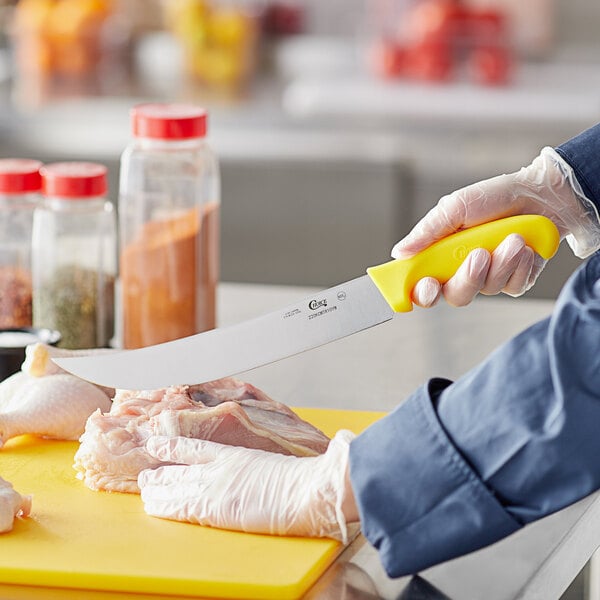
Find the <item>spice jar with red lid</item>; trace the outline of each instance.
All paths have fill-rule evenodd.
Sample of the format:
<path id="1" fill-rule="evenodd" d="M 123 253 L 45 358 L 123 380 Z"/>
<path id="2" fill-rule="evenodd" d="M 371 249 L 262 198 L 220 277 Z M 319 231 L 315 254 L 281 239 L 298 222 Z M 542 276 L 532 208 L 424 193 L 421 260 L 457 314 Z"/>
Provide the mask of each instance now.
<path id="1" fill-rule="evenodd" d="M 33 325 L 60 331 L 61 337 L 59 346 L 67 348 L 91 348 L 108 346 L 114 330 L 114 284 L 116 272 L 116 221 L 113 206 L 107 198 L 107 169 L 103 165 L 83 162 L 68 162 L 45 165 L 41 168 L 42 200 L 34 212 L 32 242 L 33 304 Z"/>
<path id="2" fill-rule="evenodd" d="M 0 159 L 0 328 L 15 328 L 32 326 L 31 244 L 33 211 L 40 198 L 40 177 L 39 170 L 42 165 L 39 161 L 28 159 L 12 159 Z"/>
<path id="3" fill-rule="evenodd" d="M 181 104 L 143 104 L 134 107 L 131 112 L 133 138 L 121 157 L 119 200 L 120 291 L 117 300 L 120 312 L 118 331 L 119 344 L 125 348 L 136 348 L 172 340 L 214 328 L 216 317 L 216 288 L 219 275 L 219 244 L 220 178 L 217 158 L 206 141 L 207 115 L 201 107 Z"/>

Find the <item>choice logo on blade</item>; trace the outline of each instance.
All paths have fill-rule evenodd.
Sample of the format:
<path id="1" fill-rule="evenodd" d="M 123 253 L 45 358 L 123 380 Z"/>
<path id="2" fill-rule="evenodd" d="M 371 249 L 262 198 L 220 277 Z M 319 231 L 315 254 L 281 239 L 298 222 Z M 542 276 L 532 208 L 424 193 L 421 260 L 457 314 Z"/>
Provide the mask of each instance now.
<path id="1" fill-rule="evenodd" d="M 327 305 L 327 299 L 317 300 L 314 299 L 309 302 L 308 307 L 312 310 L 316 310 L 321 307 L 326 307 Z"/>

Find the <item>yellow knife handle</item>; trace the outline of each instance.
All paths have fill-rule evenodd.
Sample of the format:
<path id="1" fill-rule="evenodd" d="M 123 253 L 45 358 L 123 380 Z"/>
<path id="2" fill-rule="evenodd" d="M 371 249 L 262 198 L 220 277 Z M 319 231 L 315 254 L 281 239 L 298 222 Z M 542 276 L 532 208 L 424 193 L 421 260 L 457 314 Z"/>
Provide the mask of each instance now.
<path id="1" fill-rule="evenodd" d="M 477 248 L 483 248 L 491 252 L 510 234 L 515 233 L 522 236 L 528 246 L 545 259 L 551 258 L 557 251 L 560 241 L 559 233 L 554 223 L 545 217 L 538 215 L 518 215 L 489 222 L 460 231 L 440 240 L 416 255 L 407 259 L 394 260 L 368 268 L 367 272 L 382 294 L 395 312 L 407 312 L 413 309 L 411 294 L 416 283 L 424 277 L 433 277 L 443 284 L 452 277 L 470 252 Z"/>

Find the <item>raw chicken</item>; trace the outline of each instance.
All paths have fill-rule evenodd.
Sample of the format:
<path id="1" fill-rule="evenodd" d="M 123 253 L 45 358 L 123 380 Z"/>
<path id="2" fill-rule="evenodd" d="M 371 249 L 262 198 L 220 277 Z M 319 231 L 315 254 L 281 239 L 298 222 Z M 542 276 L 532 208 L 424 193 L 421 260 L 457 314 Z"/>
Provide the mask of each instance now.
<path id="1" fill-rule="evenodd" d="M 25 350 L 25 360 L 21 368 L 23 372 L 36 377 L 40 377 L 57 374 L 68 373 L 51 360 L 53 358 L 63 357 L 86 356 L 115 352 L 118 350 L 101 348 L 99 349 L 79 349 L 75 350 L 58 348 L 41 343 L 35 343 L 27 346 Z M 110 388 L 102 386 L 95 386 L 104 391 L 108 397 L 112 398 L 115 392 L 114 388 Z"/>
<path id="2" fill-rule="evenodd" d="M 167 407 L 178 408 L 188 408 L 193 405 L 187 393 L 181 393 L 180 388 L 169 388 L 165 390 L 137 392 L 118 390 L 109 413 L 97 410 L 88 418 L 84 432 L 80 439 L 81 444 L 75 455 L 74 467 L 78 477 L 91 489 L 138 493 L 137 476 L 142 469 L 158 466 L 158 462 L 147 454 L 144 447 L 145 441 L 152 432 L 150 419 Z"/>
<path id="3" fill-rule="evenodd" d="M 297 456 L 314 456 L 326 450 L 330 438 L 298 417 L 285 405 L 274 401 L 253 386 L 231 378 L 227 378 L 199 386 L 173 386 L 165 390 L 136 392 L 119 390 L 115 395 L 110 413 L 104 414 L 98 409 L 88 420 L 74 464 L 78 476 L 90 489 L 138 493 L 137 476 L 141 470 L 158 466 L 159 462 L 146 453 L 144 445 L 148 437 L 153 434 L 173 436 L 181 435 Z"/>
<path id="4" fill-rule="evenodd" d="M 7 411 L 11 410 L 14 406 L 18 405 L 18 397 L 19 399 L 18 391 L 28 379 L 28 377 L 25 373 L 17 372 L 1 382 L 0 385 L 0 414 Z"/>
<path id="5" fill-rule="evenodd" d="M 31 508 L 31 496 L 23 496 L 14 490 L 12 484 L 0 477 L 0 534 L 12 530 L 15 517 L 25 517 L 29 515 Z"/>
<path id="6" fill-rule="evenodd" d="M 10 437 L 28 433 L 50 438 L 73 440 L 78 439 L 83 432 L 87 418 L 97 409 L 107 412 L 111 408 L 110 390 L 99 387 L 60 370 L 50 359 L 51 348 L 39 343 L 26 347 L 26 359 L 21 371 L 0 382 L 0 449 Z M 76 351 L 61 350 L 62 355 Z"/>
<path id="7" fill-rule="evenodd" d="M 0 449 L 10 437 L 28 433 L 50 438 L 72 440 L 78 439 L 83 432 L 87 418 L 97 409 L 106 411 L 110 409 L 111 401 L 105 393 L 93 385 L 70 374 L 60 374 L 44 377 L 35 377 L 19 372 L 0 383 Z"/>
<path id="8" fill-rule="evenodd" d="M 325 452 L 330 441 L 328 437 L 308 423 L 302 420 L 284 404 L 274 401 L 259 389 L 249 384 L 231 378 L 227 378 L 202 385 L 190 387 L 189 392 L 194 402 L 214 409 L 210 411 L 188 410 L 164 413 L 157 417 L 155 427 L 161 435 L 178 435 L 206 439 L 213 439 L 222 443 L 299 456 L 313 456 Z"/>

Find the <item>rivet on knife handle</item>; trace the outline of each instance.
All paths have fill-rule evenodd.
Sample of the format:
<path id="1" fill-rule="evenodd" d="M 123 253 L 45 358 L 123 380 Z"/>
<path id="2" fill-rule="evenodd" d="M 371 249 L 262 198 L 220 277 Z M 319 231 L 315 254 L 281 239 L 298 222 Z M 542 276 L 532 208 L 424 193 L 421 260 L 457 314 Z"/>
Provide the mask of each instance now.
<path id="1" fill-rule="evenodd" d="M 559 232 L 551 220 L 539 215 L 517 215 L 478 225 L 451 235 L 437 242 L 411 258 L 394 260 L 368 268 L 367 272 L 382 294 L 395 312 L 407 312 L 413 309 L 411 294 L 417 282 L 424 277 L 432 277 L 443 283 L 449 280 L 455 273 L 469 253 L 476 248 L 483 248 L 491 252 L 510 234 L 515 233 L 522 236 L 528 246 L 545 259 L 551 258 L 557 251 L 560 241 Z"/>

